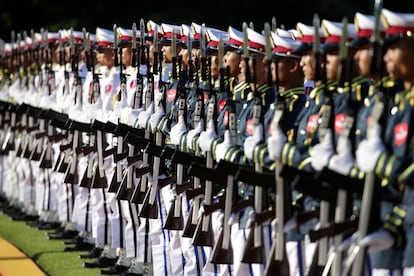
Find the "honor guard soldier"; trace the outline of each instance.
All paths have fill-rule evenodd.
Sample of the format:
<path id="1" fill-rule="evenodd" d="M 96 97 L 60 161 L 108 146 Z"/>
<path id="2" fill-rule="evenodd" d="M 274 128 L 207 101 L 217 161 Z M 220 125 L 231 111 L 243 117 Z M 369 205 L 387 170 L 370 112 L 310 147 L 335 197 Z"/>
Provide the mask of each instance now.
<path id="1" fill-rule="evenodd" d="M 383 267 L 388 273 L 398 273 L 402 269 L 404 274 L 411 274 L 413 265 L 410 244 L 412 237 L 412 228 L 410 220 L 411 191 L 410 186 L 410 169 L 412 162 L 412 152 L 409 148 L 412 138 L 411 130 L 413 115 L 412 92 L 411 78 L 404 68 L 410 63 L 413 57 L 412 46 L 413 14 L 399 13 L 385 9 L 381 9 L 381 18 L 386 30 L 384 41 L 386 48 L 383 58 L 387 72 L 392 79 L 403 82 L 404 90 L 392 92 L 386 96 L 388 100 L 385 104 L 386 123 L 370 123 L 368 119 L 367 136 L 359 145 L 356 152 L 356 160 L 360 169 L 366 173 L 375 172 L 381 182 L 382 189 L 378 191 L 381 201 L 381 218 L 384 223 L 381 229 L 370 233 L 365 237 L 361 237 L 359 244 L 368 248 L 368 252 L 373 252 L 371 257 L 379 273 Z M 387 199 L 390 195 L 398 198 L 402 190 L 402 203 Z M 370 216 L 378 216 L 378 210 L 373 209 L 375 213 Z M 371 119 L 375 113 L 371 113 Z"/>
<path id="2" fill-rule="evenodd" d="M 104 159 L 103 153 L 108 143 L 110 148 L 112 145 L 111 136 L 99 129 L 96 134 L 97 156 L 94 168 L 94 172 L 97 183 L 91 184 L 92 226 L 92 235 L 95 239 L 96 243 L 95 247 L 102 252 L 95 262 L 85 262 L 84 266 L 88 268 L 107 267 L 114 265 L 117 260 L 116 249 L 111 247 L 111 225 L 110 220 L 111 208 L 106 189 L 108 181 L 107 177 L 109 172 L 113 172 L 112 161 Z M 96 42 L 97 40 L 96 50 L 97 60 L 100 65 L 100 78 L 99 82 L 100 94 L 96 96 L 96 102 L 90 106 L 91 122 L 95 121 L 106 122 L 108 117 L 104 115 L 112 109 L 112 99 L 118 90 L 119 84 L 119 76 L 116 76 L 116 70 L 114 62 L 114 32 L 100 27 L 96 27 Z M 87 255 L 81 255 L 81 257 L 89 257 L 88 253 Z"/>
<path id="3" fill-rule="evenodd" d="M 274 161 L 270 160 L 268 154 L 266 141 L 272 134 L 274 128 L 278 128 L 289 137 L 293 140 L 295 127 L 294 125 L 300 112 L 306 101 L 303 84 L 304 77 L 300 63 L 301 56 L 292 53 L 302 44 L 298 41 L 286 36 L 280 36 L 273 32 L 271 34 L 274 45 L 273 52 L 273 60 L 271 68 L 272 72 L 272 82 L 275 87 L 275 91 L 278 100 L 271 104 L 269 109 L 264 115 L 264 122 L 262 128 L 255 131 L 254 135 L 247 138 L 244 143 L 244 155 L 252 162 L 257 163 L 264 168 L 268 170 L 275 170 L 275 165 Z M 287 248 L 288 256 L 293 255 L 293 259 L 289 260 L 291 275 L 299 273 L 302 257 L 293 253 L 298 253 L 296 242 L 286 244 L 291 248 Z M 284 105 L 283 121 L 276 123 L 272 123 L 278 104 Z M 283 100 L 283 103 L 278 102 Z"/>

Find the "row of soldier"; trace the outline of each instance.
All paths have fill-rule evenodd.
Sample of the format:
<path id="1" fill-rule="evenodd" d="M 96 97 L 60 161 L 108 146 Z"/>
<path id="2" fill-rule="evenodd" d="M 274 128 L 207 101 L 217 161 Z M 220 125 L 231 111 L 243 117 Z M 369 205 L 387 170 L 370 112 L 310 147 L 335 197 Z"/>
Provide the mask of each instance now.
<path id="1" fill-rule="evenodd" d="M 32 225 L 42 228 L 60 226 L 49 238 L 75 238 L 75 245 L 64 250 L 91 250 L 81 258 L 98 258 L 93 262 L 85 262 L 85 267 L 109 268 L 101 274 L 138 275 L 142 274 L 191 275 L 229 274 L 246 275 L 340 275 L 369 273 L 373 275 L 410 274 L 413 270 L 412 238 L 410 217 L 412 170 L 412 85 L 410 65 L 414 57 L 413 46 L 414 15 L 384 10 L 378 0 L 374 16 L 356 13 L 353 23 L 314 19 L 313 25 L 298 23 L 295 30 L 285 30 L 266 23 L 262 32 L 243 24 L 241 31 L 231 26 L 225 31 L 196 24 L 178 26 L 150 21 L 128 29 L 115 26 L 113 30 L 97 28 L 95 35 L 71 30 L 47 33 L 18 36 L 2 47 L 2 129 L 3 177 L 2 188 L 15 218 L 36 219 Z"/>

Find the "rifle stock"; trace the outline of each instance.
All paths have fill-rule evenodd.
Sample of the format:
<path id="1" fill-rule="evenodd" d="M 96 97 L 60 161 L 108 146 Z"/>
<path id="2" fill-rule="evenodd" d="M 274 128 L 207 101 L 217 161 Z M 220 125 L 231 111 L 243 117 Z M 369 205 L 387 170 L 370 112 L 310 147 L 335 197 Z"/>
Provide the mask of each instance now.
<path id="1" fill-rule="evenodd" d="M 166 221 L 164 225 L 164 229 L 173 230 L 182 230 L 184 227 L 184 220 L 182 212 L 182 193 L 176 193 L 176 194 L 169 210 Z M 177 187 L 181 186 L 183 183 L 183 178 L 184 168 L 183 164 L 176 164 L 177 181 L 176 186 Z"/>

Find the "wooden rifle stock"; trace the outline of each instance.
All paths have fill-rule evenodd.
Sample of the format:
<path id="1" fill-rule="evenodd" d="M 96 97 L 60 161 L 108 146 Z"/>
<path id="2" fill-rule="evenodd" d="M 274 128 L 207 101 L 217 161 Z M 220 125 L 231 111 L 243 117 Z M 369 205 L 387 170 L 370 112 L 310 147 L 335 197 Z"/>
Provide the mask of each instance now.
<path id="1" fill-rule="evenodd" d="M 298 227 L 304 224 L 313 219 L 319 218 L 318 217 L 320 213 L 320 208 L 318 207 L 316 207 L 308 211 L 295 215 L 295 218 L 297 227 Z"/>
<path id="2" fill-rule="evenodd" d="M 48 139 L 47 145 L 46 146 L 41 155 L 39 165 L 40 168 L 51 168 L 53 167 L 52 156 L 52 142 Z M 52 135 L 53 135 L 53 128 L 51 125 L 47 125 L 47 129 L 46 133 L 48 137 Z"/>
<path id="3" fill-rule="evenodd" d="M 312 243 L 322 238 L 327 237 L 333 237 L 340 234 L 343 234 L 355 232 L 357 228 L 358 222 L 356 218 L 352 219 L 351 219 L 339 222 L 333 222 L 329 224 L 329 226 L 315 230 L 310 230 L 309 233 L 309 237 Z"/>
<path id="4" fill-rule="evenodd" d="M 93 173 L 94 165 L 94 161 L 95 157 L 90 155 L 88 155 L 87 166 L 85 170 L 79 185 L 82 187 L 87 188 L 91 188 L 92 184 Z M 97 152 L 96 143 L 96 134 L 95 132 L 91 132 L 89 136 L 89 148 L 94 148 Z"/>
<path id="5" fill-rule="evenodd" d="M 254 207 L 254 198 L 252 197 L 250 197 L 246 199 L 243 199 L 233 202 L 232 206 L 232 210 L 231 210 L 233 214 L 237 214 L 238 213 L 243 209 L 247 208 L 248 207 Z"/>
<path id="6" fill-rule="evenodd" d="M 160 157 L 156 156 L 155 155 L 153 163 L 153 182 L 148 190 L 147 190 L 139 216 L 145 218 L 158 219 L 158 201 L 157 196 L 159 185 L 158 187 L 159 177 L 160 161 Z M 156 136 L 156 145 L 161 147 L 162 141 L 162 135 L 158 130 Z"/>
<path id="7" fill-rule="evenodd" d="M 225 195 L 224 206 L 224 215 L 222 227 L 219 235 L 219 239 L 215 243 L 211 257 L 211 262 L 218 264 L 233 264 L 233 250 L 230 237 L 231 237 L 231 227 L 228 223 L 231 215 L 232 205 L 234 194 L 235 186 L 236 184 L 234 174 L 235 176 L 238 169 L 238 165 L 221 159 L 217 166 L 217 170 L 221 171 L 227 175 L 226 179 L 227 183 Z"/>
<path id="8" fill-rule="evenodd" d="M 166 221 L 164 225 L 164 229 L 173 230 L 182 230 L 184 227 L 184 221 L 182 211 L 182 193 L 176 193 L 176 195 L 172 203 L 169 211 L 167 217 Z M 181 186 L 183 183 L 183 178 L 184 168 L 183 164 L 176 164 L 177 181 L 176 186 L 177 187 Z"/>
<path id="9" fill-rule="evenodd" d="M 213 233 L 211 219 L 211 215 L 203 214 L 199 219 L 196 227 L 192 241 L 192 244 L 198 246 L 205 246 L 212 247 L 214 244 L 214 237 Z M 205 205 L 210 205 L 212 198 L 212 180 L 205 180 Z M 208 151 L 206 159 L 206 168 L 211 169 L 213 168 L 213 160 L 212 155 Z M 191 168 L 197 167 L 195 163 Z"/>
<path id="10" fill-rule="evenodd" d="M 104 157 L 105 159 L 104 154 L 105 151 L 103 147 L 103 133 L 101 129 L 103 129 L 98 127 L 96 134 L 97 156 L 97 162 L 92 180 L 91 188 L 107 188 L 108 186 L 107 179 L 104 168 L 103 169 Z M 95 120 L 92 124 L 96 124 L 100 125 L 100 122 Z"/>
<path id="11" fill-rule="evenodd" d="M 108 188 L 108 192 L 115 192 L 117 193 L 116 198 L 118 198 L 119 190 L 120 190 L 121 182 L 123 182 L 122 170 L 122 166 L 121 161 L 123 159 L 122 156 L 125 156 L 123 146 L 123 137 L 121 136 L 117 136 L 117 142 L 116 153 L 114 153 L 114 159 L 113 157 L 115 164 L 114 173 L 112 177 L 111 182 Z"/>
<path id="12" fill-rule="evenodd" d="M 264 263 L 265 259 L 264 256 L 264 249 L 262 245 L 262 240 L 261 225 L 255 222 L 252 229 L 249 233 L 248 239 L 243 253 L 242 262 L 247 263 Z M 262 205 L 263 191 L 261 186 L 255 186 L 254 207 L 256 214 L 261 212 Z M 261 173 L 263 169 L 256 166 L 255 172 Z"/>

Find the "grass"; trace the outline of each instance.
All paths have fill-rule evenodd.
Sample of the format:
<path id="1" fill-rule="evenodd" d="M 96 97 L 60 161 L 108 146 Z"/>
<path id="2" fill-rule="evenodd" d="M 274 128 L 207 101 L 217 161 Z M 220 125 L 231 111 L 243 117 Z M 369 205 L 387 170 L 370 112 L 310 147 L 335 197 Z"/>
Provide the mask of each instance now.
<path id="1" fill-rule="evenodd" d="M 29 226 L 24 222 L 16 221 L 11 220 L 7 215 L 0 213 L 0 236 L 12 243 L 38 264 L 48 276 L 79 276 L 100 275 L 100 269 L 83 268 L 82 266 L 84 261 L 90 262 L 96 259 L 80 259 L 78 256 L 86 251 L 72 252 L 64 252 L 63 250 L 65 246 L 62 240 L 47 240 L 47 231 L 43 231 Z"/>

